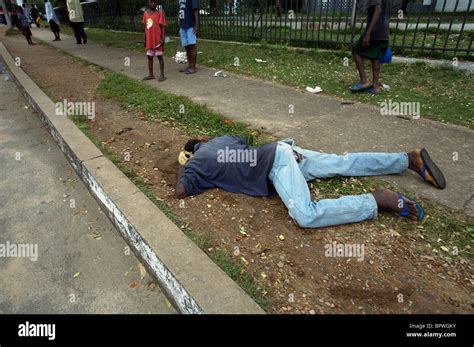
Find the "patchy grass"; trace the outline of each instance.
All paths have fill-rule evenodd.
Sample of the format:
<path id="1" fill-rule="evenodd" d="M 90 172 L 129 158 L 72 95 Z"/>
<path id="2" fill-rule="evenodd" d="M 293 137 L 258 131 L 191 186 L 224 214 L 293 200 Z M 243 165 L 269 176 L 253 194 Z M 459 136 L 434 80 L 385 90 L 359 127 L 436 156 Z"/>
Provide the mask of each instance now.
<path id="1" fill-rule="evenodd" d="M 242 135 L 252 140 L 255 145 L 268 141 L 263 134 L 256 132 L 240 123 L 225 124 L 224 118 L 220 115 L 183 97 L 170 94 L 129 78 L 121 74 L 106 73 L 97 90 L 103 95 L 121 103 L 126 108 L 144 112 L 144 117 L 148 119 L 159 119 L 169 126 L 175 126 L 186 132 L 213 135 L 230 133 Z M 426 217 L 422 224 L 416 223 L 392 214 L 381 214 L 381 218 L 370 222 L 389 225 L 393 229 L 409 235 L 417 235 L 416 243 L 425 244 L 419 249 L 424 254 L 434 255 L 438 254 L 444 258 L 449 257 L 453 251 L 459 255 L 467 258 L 472 257 L 471 246 L 474 221 L 469 219 L 462 214 L 451 211 L 418 198 L 425 210 Z M 329 179 L 318 179 L 309 184 L 313 194 L 319 199 L 326 198 L 337 198 L 344 195 L 364 194 L 381 187 L 399 191 L 401 190 L 395 185 L 373 177 L 336 177 Z M 184 105 L 186 110 L 191 111 L 184 114 L 179 113 L 180 105 Z M 410 196 L 416 197 L 415 192 L 402 192 Z M 450 252 L 442 251 L 442 246 L 447 248 Z"/>
<path id="2" fill-rule="evenodd" d="M 349 54 L 345 52 L 291 49 L 283 45 L 247 45 L 206 41 L 200 41 L 198 45 L 198 60 L 200 64 L 276 82 L 300 88 L 320 86 L 325 93 L 356 101 L 378 105 L 388 99 L 398 102 L 419 102 L 421 116 L 445 123 L 451 123 L 474 128 L 474 118 L 472 114 L 473 103 L 471 87 L 474 83 L 474 75 L 468 75 L 463 72 L 445 67 L 436 67 L 423 63 L 408 64 L 400 63 L 386 64 L 382 66 L 382 74 L 383 82 L 391 86 L 391 90 L 378 95 L 352 94 L 348 87 L 358 79 L 356 69 Z M 120 47 L 143 52 L 143 34 L 113 32 L 92 28 L 87 31 L 90 39 L 112 47 Z M 167 44 L 165 54 L 171 56 L 175 54 L 177 41 Z M 267 61 L 267 63 L 256 63 L 255 58 Z M 237 57 L 240 66 L 234 66 Z M 368 63 L 365 67 L 370 71 Z"/>
<path id="3" fill-rule="evenodd" d="M 269 288 L 264 288 L 254 280 L 252 276 L 244 270 L 243 266 L 229 255 L 225 249 L 213 246 L 208 238 L 205 234 L 198 234 L 185 224 L 171 209 L 162 199 L 158 198 L 148 184 L 141 179 L 134 170 L 123 163 L 120 157 L 107 146 L 101 142 L 89 131 L 90 127 L 87 117 L 78 115 L 70 117 L 76 125 L 99 149 L 108 158 L 154 203 L 179 229 L 199 247 L 230 277 L 265 311 L 269 311 L 267 299 L 265 299 L 264 292 L 268 292 Z"/>
<path id="4" fill-rule="evenodd" d="M 415 222 L 399 217 L 392 213 L 380 213 L 378 218 L 369 222 L 392 229 L 411 238 L 413 242 L 412 247 L 417 254 L 438 257 L 451 261 L 457 260 L 463 262 L 473 259 L 474 219 L 469 218 L 462 214 L 445 208 L 416 196 L 414 192 L 400 191 L 406 195 L 414 197 L 420 202 L 425 212 L 425 219 L 420 223 Z M 329 179 L 318 179 L 309 184 L 313 194 L 319 199 L 324 198 L 338 198 L 345 195 L 365 194 L 378 188 L 384 187 L 396 191 L 401 190 L 397 186 L 373 177 L 336 177 Z"/>
<path id="5" fill-rule="evenodd" d="M 228 120 L 223 116 L 215 112 L 211 111 L 206 107 L 193 102 L 187 98 L 160 91 L 153 87 L 127 77 L 121 74 L 113 73 L 106 73 L 104 78 L 100 83 L 97 90 L 100 95 L 116 100 L 126 109 L 143 112 L 143 116 L 149 119 L 159 119 L 169 125 L 180 128 L 184 132 L 191 135 L 205 134 L 211 136 L 216 136 L 224 134 L 234 134 L 244 136 L 250 144 L 255 144 L 260 132 L 256 130 L 251 130 L 242 123 Z"/>
<path id="6" fill-rule="evenodd" d="M 15 36 L 20 35 L 20 32 L 17 30 L 13 28 L 10 28 L 6 30 L 5 35 L 6 36 Z"/>

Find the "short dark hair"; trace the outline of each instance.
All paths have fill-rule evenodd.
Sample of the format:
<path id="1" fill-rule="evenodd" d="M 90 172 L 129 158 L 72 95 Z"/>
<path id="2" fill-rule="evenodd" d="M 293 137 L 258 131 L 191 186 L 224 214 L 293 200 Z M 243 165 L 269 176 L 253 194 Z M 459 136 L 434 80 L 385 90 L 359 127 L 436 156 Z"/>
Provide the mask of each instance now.
<path id="1" fill-rule="evenodd" d="M 192 139 L 188 140 L 184 147 L 184 150 L 190 152 L 194 153 L 195 152 L 194 148 L 197 143 L 202 142 L 201 140 L 195 139 Z"/>

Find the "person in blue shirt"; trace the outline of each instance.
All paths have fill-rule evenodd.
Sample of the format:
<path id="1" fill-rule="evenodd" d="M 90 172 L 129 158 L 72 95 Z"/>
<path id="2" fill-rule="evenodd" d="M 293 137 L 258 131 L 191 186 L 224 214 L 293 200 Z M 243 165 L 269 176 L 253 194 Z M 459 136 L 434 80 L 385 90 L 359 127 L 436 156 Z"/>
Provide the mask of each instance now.
<path id="1" fill-rule="evenodd" d="M 376 218 L 379 209 L 386 209 L 396 212 L 401 216 L 420 221 L 425 217 L 422 207 L 406 195 L 384 188 L 380 188 L 366 194 L 343 196 L 337 199 L 312 200 L 307 182 L 320 178 L 339 176 L 362 176 L 400 174 L 410 169 L 417 173 L 427 182 L 440 189 L 446 188 L 446 181 L 441 171 L 430 157 L 425 149 L 396 153 L 348 153 L 344 155 L 327 154 L 300 148 L 291 139 L 270 143 L 257 147 L 250 147 L 243 137 L 227 135 L 209 139 L 193 139 L 188 141 L 178 159 L 181 165 L 176 186 L 176 196 L 180 199 L 201 193 L 208 189 L 219 188 L 232 193 L 240 193 L 257 197 L 270 197 L 276 191 L 287 208 L 292 219 L 302 228 L 315 228 L 356 222 Z"/>
<path id="2" fill-rule="evenodd" d="M 187 67 L 179 71 L 188 74 L 192 74 L 196 72 L 197 52 L 196 44 L 197 40 L 197 34 L 199 30 L 199 7 L 198 0 L 179 0 L 179 7 L 178 16 L 180 40 L 182 45 L 186 50 L 188 63 Z"/>

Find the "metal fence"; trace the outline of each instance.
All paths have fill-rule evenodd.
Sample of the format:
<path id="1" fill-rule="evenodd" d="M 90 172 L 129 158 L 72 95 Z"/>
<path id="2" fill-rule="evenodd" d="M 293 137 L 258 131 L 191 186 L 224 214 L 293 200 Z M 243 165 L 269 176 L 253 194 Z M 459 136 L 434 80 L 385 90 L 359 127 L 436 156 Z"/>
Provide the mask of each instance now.
<path id="1" fill-rule="evenodd" d="M 350 46 L 362 32 L 365 26 L 366 13 L 363 8 L 364 0 L 200 0 L 200 37 L 223 40 L 281 42 L 296 46 L 345 48 Z M 468 55 L 472 57 L 473 51 L 472 45 L 474 37 L 474 0 L 389 0 L 391 12 L 390 31 L 390 46 L 396 51 L 410 50 L 432 55 L 444 55 L 448 53 L 459 56 Z M 146 2 L 141 0 L 99 0 L 95 8 L 86 12 L 87 25 L 127 31 L 144 31 L 141 22 L 143 10 Z M 165 12 L 168 24 L 167 33 L 177 34 L 178 0 L 161 0 L 161 6 Z"/>

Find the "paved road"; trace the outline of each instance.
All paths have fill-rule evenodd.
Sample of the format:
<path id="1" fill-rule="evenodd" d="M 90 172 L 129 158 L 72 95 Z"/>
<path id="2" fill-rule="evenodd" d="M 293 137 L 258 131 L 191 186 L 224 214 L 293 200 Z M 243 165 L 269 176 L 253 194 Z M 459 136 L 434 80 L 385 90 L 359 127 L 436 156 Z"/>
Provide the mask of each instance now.
<path id="1" fill-rule="evenodd" d="M 204 104 L 232 119 L 242 121 L 254 127 L 262 127 L 280 138 L 293 137 L 301 146 L 326 152 L 340 153 L 359 151 L 407 151 L 422 146 L 426 147 L 445 172 L 448 183 L 447 190 L 438 190 L 423 182 L 418 176 L 409 172 L 402 176 L 390 176 L 385 179 L 398 183 L 402 188 L 413 191 L 427 198 L 474 216 L 474 131 L 463 127 L 444 124 L 421 118 L 415 121 L 409 121 L 389 116 L 381 116 L 379 107 L 358 103 L 351 105 L 343 104 L 340 98 L 323 95 L 314 95 L 281 85 L 232 74 L 227 78 L 214 78 L 215 69 L 200 67 L 198 74 L 186 75 L 178 72 L 179 66 L 170 59 L 166 59 L 167 81 L 160 83 L 155 80 L 147 83 L 155 87 L 177 95 L 183 95 L 198 103 Z M 76 56 L 93 63 L 124 74 L 134 79 L 141 79 L 147 70 L 145 55 L 123 49 L 108 47 L 90 41 L 87 45 L 76 45 L 72 37 L 63 34 L 61 42 L 51 42 L 51 32 L 34 29 L 34 37 Z M 131 63 L 129 67 L 124 66 L 124 57 L 129 57 Z M 288 114 L 289 105 L 294 105 L 294 114 Z"/>
<path id="2" fill-rule="evenodd" d="M 5 74 L 0 74 L 0 275 L 0 313 L 176 313 L 159 289 L 149 285 L 151 278 L 147 273 L 142 280 L 137 257 L 129 253 L 125 243 L 76 175 L 64 156 L 33 111 L 24 107 L 27 103 L 12 81 L 5 81 Z M 11 251 L 19 244 L 34 245 L 23 250 L 29 250 L 28 257 L 13 257 Z M 4 247 L 9 245 L 9 257 L 5 257 Z"/>

